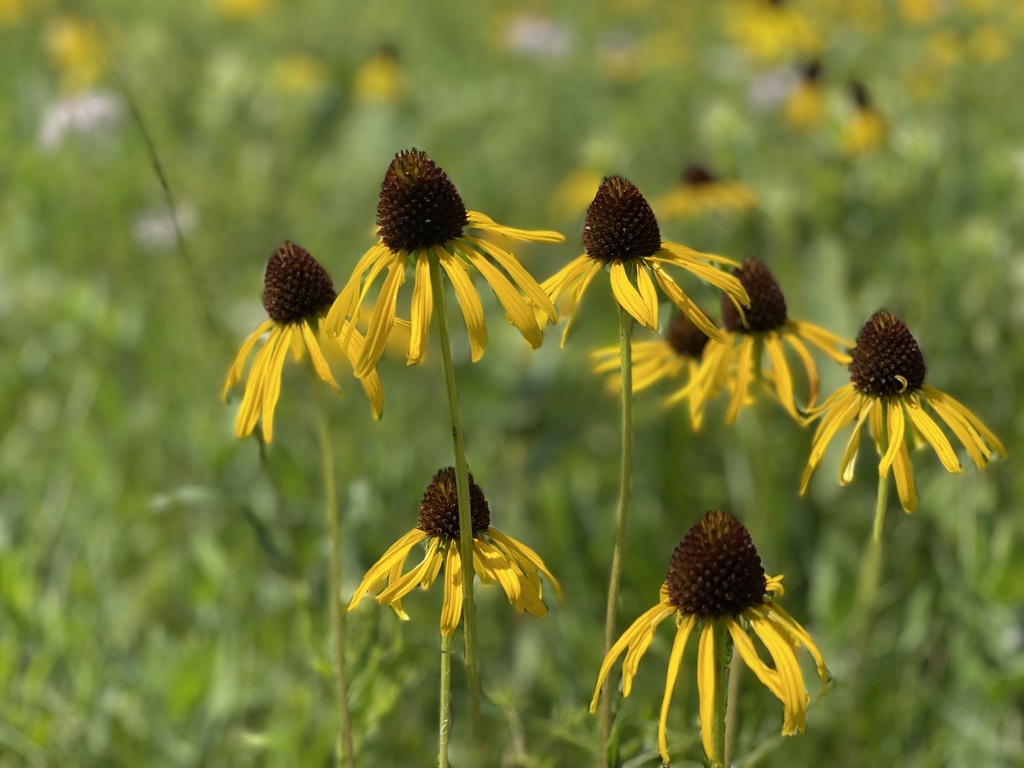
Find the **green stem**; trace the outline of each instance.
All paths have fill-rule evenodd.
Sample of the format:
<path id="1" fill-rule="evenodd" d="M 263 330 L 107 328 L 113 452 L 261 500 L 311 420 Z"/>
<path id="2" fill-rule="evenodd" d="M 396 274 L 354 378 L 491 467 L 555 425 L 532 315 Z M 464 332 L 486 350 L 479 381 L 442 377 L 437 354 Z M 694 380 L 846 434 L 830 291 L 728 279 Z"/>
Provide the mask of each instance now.
<path id="1" fill-rule="evenodd" d="M 441 635 L 440 709 L 439 732 L 439 751 L 438 762 L 439 768 L 448 768 L 448 747 L 451 724 L 450 718 L 451 702 L 451 675 L 452 635 Z"/>
<path id="2" fill-rule="evenodd" d="M 338 508 L 334 469 L 334 461 L 327 412 L 321 387 L 317 386 L 318 432 L 322 463 L 327 524 L 330 540 L 329 597 L 335 671 L 336 675 L 336 701 L 339 732 L 336 747 L 337 764 L 352 768 L 355 764 L 350 713 L 348 707 L 348 685 L 345 658 L 345 612 L 341 602 L 340 574 L 341 570 L 341 548 L 340 517 Z"/>
<path id="3" fill-rule="evenodd" d="M 462 583 L 463 597 L 463 629 L 465 641 L 465 659 L 471 704 L 474 741 L 479 749 L 482 730 L 480 699 L 480 689 L 476 661 L 476 630 L 474 588 L 473 536 L 469 490 L 469 474 L 465 451 L 462 426 L 445 312 L 445 295 L 440 265 L 436 257 L 430 255 L 430 274 L 434 308 L 439 330 L 442 364 L 451 419 L 455 464 L 460 535 L 459 550 L 463 573 Z"/>
<path id="4" fill-rule="evenodd" d="M 725 710 L 725 731 L 724 754 L 725 765 L 730 765 L 732 758 L 735 753 L 735 746 L 739 720 L 739 695 L 742 676 L 742 664 L 740 655 L 734 652 L 730 664 L 728 674 L 728 686 Z"/>
<path id="5" fill-rule="evenodd" d="M 729 763 L 725 756 L 726 752 L 727 680 L 726 642 L 729 634 L 723 622 L 714 619 L 714 707 L 711 725 L 714 754 L 710 755 L 712 768 L 728 768 Z"/>
<path id="6" fill-rule="evenodd" d="M 630 497 L 633 445 L 633 398 L 631 340 L 633 317 L 620 305 L 619 310 L 620 329 L 619 336 L 620 342 L 621 438 L 620 492 L 617 513 L 616 537 L 614 542 L 607 600 L 604 634 L 604 655 L 608 653 L 614 641 L 621 576 L 623 550 Z M 598 760 L 600 766 L 606 766 L 607 748 L 611 733 L 612 718 L 610 688 L 606 681 L 601 693 L 600 706 L 600 738 Z"/>

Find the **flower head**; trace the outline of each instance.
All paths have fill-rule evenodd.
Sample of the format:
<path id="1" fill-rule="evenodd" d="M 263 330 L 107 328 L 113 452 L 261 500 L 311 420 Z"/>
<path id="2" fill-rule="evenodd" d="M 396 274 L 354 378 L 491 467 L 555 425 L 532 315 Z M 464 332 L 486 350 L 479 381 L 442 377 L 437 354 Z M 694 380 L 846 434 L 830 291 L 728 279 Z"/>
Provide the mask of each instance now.
<path id="1" fill-rule="evenodd" d="M 786 301 L 778 283 L 766 267 L 754 259 L 747 259 L 733 273 L 744 287 L 750 299 L 750 306 L 741 315 L 730 301 L 722 301 L 722 333 L 719 340 L 712 340 L 704 354 L 701 369 L 701 377 L 707 377 L 702 390 L 707 398 L 712 397 L 723 382 L 732 393 L 726 416 L 727 423 L 732 423 L 743 406 L 750 402 L 748 391 L 752 380 L 760 378 L 768 383 L 778 400 L 794 419 L 800 418 L 796 408 L 792 373 L 785 352 L 784 343 L 789 345 L 803 363 L 808 382 L 808 408 L 813 406 L 819 387 L 817 368 L 805 344 L 811 343 L 841 365 L 850 361 L 843 349 L 851 344 L 811 323 L 789 319 Z M 767 353 L 770 368 L 762 368 L 762 351 Z"/>
<path id="2" fill-rule="evenodd" d="M 854 104 L 854 110 L 843 130 L 841 140 L 843 152 L 848 158 L 869 153 L 884 145 L 888 132 L 888 124 L 884 117 L 874 105 L 867 89 L 862 83 L 855 81 L 850 84 L 850 96 Z"/>
<path id="3" fill-rule="evenodd" d="M 398 104 L 406 99 L 407 89 L 400 63 L 399 50 L 393 45 L 387 44 L 382 46 L 361 64 L 355 74 L 352 89 L 352 98 L 357 104 Z"/>
<path id="4" fill-rule="evenodd" d="M 664 265 L 680 266 L 727 293 L 731 301 L 747 304 L 747 295 L 739 281 L 712 266 L 707 262 L 733 264 L 729 259 L 697 252 L 684 246 L 662 240 L 655 215 L 640 191 L 626 179 L 617 176 L 604 179 L 588 209 L 582 236 L 585 252 L 543 283 L 543 288 L 553 302 L 566 293 L 570 296 L 569 320 L 563 333 L 563 345 L 567 335 L 575 309 L 594 276 L 605 266 L 609 267 L 612 290 L 619 305 L 641 324 L 653 330 L 658 329 L 658 298 L 655 281 L 662 291 L 711 338 L 721 337 L 718 330 L 696 306 L 664 269 Z"/>
<path id="5" fill-rule="evenodd" d="M 752 57 L 764 63 L 774 62 L 819 51 L 822 47 L 820 33 L 803 13 L 784 0 L 746 0 L 738 6 L 729 6 L 727 22 L 732 37 L 741 48 Z"/>
<path id="6" fill-rule="evenodd" d="M 757 197 L 751 189 L 742 183 L 719 178 L 703 165 L 693 164 L 685 169 L 677 186 L 667 195 L 654 205 L 662 219 L 670 219 L 714 213 L 742 212 L 757 206 Z"/>
<path id="7" fill-rule="evenodd" d="M 707 334 L 684 313 L 676 313 L 662 338 L 655 341 L 642 341 L 632 344 L 633 392 L 640 392 L 663 380 L 683 379 L 684 383 L 675 393 L 663 402 L 667 406 L 693 395 L 696 385 L 706 383 L 698 374 L 703 353 L 709 340 Z M 615 390 L 621 385 L 621 378 L 618 374 L 620 363 L 620 351 L 618 346 L 609 346 L 591 352 L 595 373 L 602 374 L 615 371 L 616 375 L 609 378 L 609 385 Z M 691 397 L 691 421 L 695 430 L 700 429 L 703 411 L 700 406 L 707 397 Z"/>
<path id="8" fill-rule="evenodd" d="M 383 181 L 377 211 L 379 241 L 359 260 L 349 281 L 340 292 L 327 317 L 327 329 L 347 343 L 347 335 L 341 333 L 348 320 L 355 318 L 371 284 L 382 272 L 387 271 L 370 317 L 365 346 L 356 364 L 356 376 L 364 376 L 376 366 L 395 321 L 397 297 L 410 260 L 416 275 L 411 308 L 411 331 L 408 364 L 422 363 L 433 309 L 433 293 L 430 276 L 431 260 L 438 263 L 452 283 L 468 328 L 473 362 L 481 357 L 488 337 L 482 304 L 468 273 L 470 266 L 480 273 L 494 290 L 509 319 L 534 349 L 540 346 L 543 336 L 533 308 L 540 308 L 553 322 L 557 317 L 553 305 L 539 285 L 512 254 L 490 241 L 464 233 L 468 227 L 515 240 L 542 242 L 561 242 L 564 238 L 556 232 L 518 230 L 498 224 L 483 214 L 467 210 L 451 179 L 425 153 L 413 149 L 399 152 L 391 163 Z"/>
<path id="9" fill-rule="evenodd" d="M 945 393 L 925 383 L 926 368 L 923 355 L 916 340 L 902 320 L 882 309 L 867 321 L 858 336 L 849 367 L 851 381 L 834 392 L 810 417 L 822 417 L 815 433 L 810 456 L 803 475 L 800 492 L 805 492 L 811 477 L 832 438 L 849 423 L 855 422 L 840 463 L 840 484 L 845 485 L 852 480 L 862 426 L 866 420 L 880 458 L 878 467 L 881 478 L 893 471 L 901 504 L 905 511 L 913 512 L 917 505 L 917 495 L 906 441 L 907 431 L 931 445 L 944 467 L 951 473 L 961 473 L 961 465 L 947 437 L 923 406 L 927 404 L 952 431 L 979 469 L 984 469 L 994 454 L 1005 458 L 1005 449 L 992 432 L 966 407 Z"/>
<path id="10" fill-rule="evenodd" d="M 784 105 L 784 115 L 787 122 L 794 128 L 798 130 L 806 130 L 815 126 L 820 123 L 824 113 L 824 94 L 821 85 L 821 63 L 817 60 L 813 60 L 801 68 L 801 74 L 800 81 L 789 94 Z"/>
<path id="11" fill-rule="evenodd" d="M 222 398 L 226 400 L 230 391 L 241 378 L 246 361 L 256 343 L 265 333 L 269 333 L 250 370 L 236 423 L 236 436 L 241 439 L 249 435 L 261 419 L 263 439 L 269 443 L 273 436 L 273 417 L 280 392 L 281 374 L 286 355 L 290 349 L 296 362 L 308 351 L 315 371 L 319 377 L 337 391 L 338 387 L 323 352 L 322 344 L 336 344 L 322 335 L 321 328 L 323 317 L 336 296 L 330 277 L 320 264 L 304 249 L 286 240 L 273 253 L 267 265 L 263 293 L 263 304 L 270 318 L 258 326 L 242 344 L 223 386 Z M 373 408 L 375 417 L 379 417 L 383 406 L 383 389 L 378 375 L 372 370 L 360 380 Z M 363 347 L 363 337 L 353 330 L 348 358 L 353 362 Z"/>
<path id="12" fill-rule="evenodd" d="M 349 604 L 350 611 L 368 591 L 386 581 L 388 586 L 375 597 L 380 605 L 390 605 L 403 621 L 409 619 L 400 601 L 417 586 L 428 589 L 444 567 L 444 595 L 441 616 L 441 634 L 449 637 L 456 629 L 462 614 L 462 571 L 459 543 L 460 532 L 455 469 L 449 467 L 438 471 L 425 492 L 420 507 L 417 526 L 399 539 L 364 576 Z M 474 561 L 474 570 L 484 584 L 499 582 L 510 601 L 518 610 L 539 617 L 546 615 L 547 608 L 542 599 L 542 587 L 538 574 L 544 574 L 561 600 L 561 587 L 540 558 L 532 549 L 491 527 L 489 506 L 482 491 L 470 475 L 469 481 Z M 413 547 L 424 541 L 428 542 L 426 554 L 420 564 L 403 574 L 405 563 Z"/>
<path id="13" fill-rule="evenodd" d="M 710 759 L 722 761 L 711 738 L 717 667 L 725 662 L 715 656 L 716 641 L 727 632 L 740 656 L 757 677 L 784 705 L 783 735 L 791 735 L 805 730 L 808 696 L 795 651 L 803 645 L 812 656 L 823 685 L 829 681 L 829 673 L 814 642 L 800 624 L 793 620 L 773 599 L 783 594 L 782 576 L 767 577 L 747 530 L 735 517 L 717 510 L 706 513 L 674 550 L 658 603 L 639 617 L 610 649 L 602 664 L 590 709 L 594 713 L 601 689 L 619 655 L 626 654 L 622 672 L 622 696 L 629 696 L 633 678 L 660 622 L 673 615 L 678 629 L 670 654 L 658 731 L 659 752 L 667 765 L 670 759 L 667 749 L 666 726 L 670 701 L 687 641 L 693 629 L 699 630 L 697 673 L 701 733 L 705 752 Z M 762 661 L 748 633 L 747 626 L 763 642 L 775 664 L 774 669 Z"/>

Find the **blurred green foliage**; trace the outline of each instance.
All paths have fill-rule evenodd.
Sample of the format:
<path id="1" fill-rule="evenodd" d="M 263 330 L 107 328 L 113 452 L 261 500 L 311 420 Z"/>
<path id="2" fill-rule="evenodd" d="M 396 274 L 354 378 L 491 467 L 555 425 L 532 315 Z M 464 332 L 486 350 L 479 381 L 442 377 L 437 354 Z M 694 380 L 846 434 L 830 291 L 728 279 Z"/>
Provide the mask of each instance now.
<path id="1" fill-rule="evenodd" d="M 833 449 L 804 499 L 795 494 L 811 438 L 766 399 L 724 428 L 720 401 L 695 436 L 682 409 L 663 411 L 654 392 L 638 398 L 634 500 L 626 550 L 620 629 L 655 601 L 673 546 L 707 508 L 726 508 L 748 523 L 769 573 L 786 573 L 784 605 L 815 637 L 836 679 L 831 693 L 811 706 L 806 735 L 780 739 L 781 705 L 748 674 L 741 684 L 737 757 L 745 765 L 1013 766 L 1024 762 L 1024 516 L 1019 508 L 1024 324 L 1024 150 L 1019 89 L 1024 12 L 1019 2 L 799 4 L 823 40 L 823 119 L 807 133 L 788 126 L 780 103 L 807 51 L 760 62 L 728 32 L 751 4 L 644 0 L 344 4 L 112 2 L 75 10 L 5 0 L 0 14 L 0 340 L 0 766 L 288 766 L 328 764 L 334 737 L 322 493 L 309 372 L 286 365 L 274 445 L 233 439 L 234 410 L 216 399 L 236 347 L 264 316 L 259 297 L 266 257 L 286 237 L 306 247 L 341 282 L 372 240 L 376 193 L 392 154 L 411 145 L 427 151 L 451 176 L 468 206 L 515 227 L 561 229 L 568 243 L 520 249 L 522 261 L 541 280 L 579 253 L 583 208 L 551 197 L 573 170 L 624 174 L 652 198 L 669 190 L 686 164 L 700 161 L 754 189 L 762 203 L 754 213 L 663 223 L 663 237 L 739 259 L 754 255 L 769 265 L 785 291 L 791 314 L 852 338 L 869 314 L 884 306 L 904 319 L 923 348 L 930 382 L 967 404 L 1006 442 L 1010 462 L 950 477 L 926 449 L 913 456 L 922 504 L 912 517 L 890 504 L 880 608 L 865 656 L 852 645 L 852 597 L 874 506 L 874 462 L 866 446 L 854 483 L 838 487 Z M 564 351 L 555 333 L 531 353 L 484 290 L 492 334 L 483 361 L 470 366 L 464 332 L 454 337 L 471 469 L 489 499 L 496 526 L 536 549 L 561 580 L 567 598 L 542 621 L 516 615 L 496 587 L 478 590 L 487 740 L 495 767 L 591 764 L 598 723 L 586 711 L 598 668 L 616 489 L 618 402 L 589 370 L 588 350 L 616 341 L 616 316 L 607 287 L 594 283 Z M 435 471 L 453 460 L 437 352 L 408 370 L 400 354 L 384 358 L 385 419 L 375 424 L 355 381 L 330 405 L 344 509 L 344 595 L 391 542 L 414 525 L 420 496 Z M 436 753 L 439 589 L 409 596 L 410 623 L 367 601 L 349 616 L 349 656 L 359 765 L 431 765 Z M 671 631 L 662 629 L 640 667 L 631 698 L 618 702 L 617 737 L 626 766 L 656 765 L 655 730 Z M 845 83 L 864 81 L 891 128 L 886 147 L 844 158 L 839 137 L 852 112 Z M 701 763 L 690 656 L 669 719 L 677 765 Z M 468 765 L 468 707 L 456 664 L 453 764 Z M 186 235 L 187 251 L 178 248 L 142 125 L 156 147 Z M 845 372 L 822 361 L 825 392 L 845 382 Z M 683 284 L 711 312 L 718 300 L 693 279 Z"/>

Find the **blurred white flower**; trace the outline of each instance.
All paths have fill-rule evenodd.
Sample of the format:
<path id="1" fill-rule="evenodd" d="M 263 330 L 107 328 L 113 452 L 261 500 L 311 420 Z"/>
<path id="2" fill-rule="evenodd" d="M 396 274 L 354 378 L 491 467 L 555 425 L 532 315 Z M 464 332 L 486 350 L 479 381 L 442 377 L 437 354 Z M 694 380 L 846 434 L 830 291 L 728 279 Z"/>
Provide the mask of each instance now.
<path id="1" fill-rule="evenodd" d="M 512 52 L 540 59 L 562 59 L 569 53 L 571 46 L 570 32 L 566 26 L 546 17 L 530 13 L 523 13 L 510 21 L 504 31 L 505 44 Z"/>
<path id="2" fill-rule="evenodd" d="M 774 109 L 786 100 L 799 83 L 799 76 L 794 70 L 788 67 L 778 67 L 763 72 L 757 75 L 750 84 L 748 92 L 748 100 L 755 107 L 765 110 Z"/>
<path id="3" fill-rule="evenodd" d="M 142 211 L 136 218 L 132 229 L 133 237 L 140 246 L 153 250 L 168 250 L 175 247 L 178 242 L 171 210 L 165 204 Z M 184 237 L 194 231 L 199 222 L 198 212 L 192 204 L 186 202 L 177 206 L 177 222 L 178 228 Z"/>
<path id="4" fill-rule="evenodd" d="M 68 134 L 87 136 L 101 134 L 116 126 L 123 119 L 125 112 L 124 104 L 118 95 L 106 89 L 95 89 L 81 93 L 60 98 L 50 103 L 45 109 L 41 118 L 38 139 L 42 148 L 48 151 L 53 151 L 62 143 Z"/>

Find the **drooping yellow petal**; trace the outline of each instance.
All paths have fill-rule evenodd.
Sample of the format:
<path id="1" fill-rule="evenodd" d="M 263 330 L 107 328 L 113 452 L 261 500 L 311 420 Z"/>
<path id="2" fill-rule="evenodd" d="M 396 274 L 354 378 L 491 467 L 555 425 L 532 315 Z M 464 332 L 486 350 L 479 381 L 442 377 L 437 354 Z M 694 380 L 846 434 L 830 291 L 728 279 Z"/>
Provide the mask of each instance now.
<path id="1" fill-rule="evenodd" d="M 715 636 L 717 620 L 707 619 L 699 639 L 697 667 L 697 679 L 699 699 L 699 719 L 702 741 L 706 756 L 714 763 L 723 762 L 724 756 L 718 754 L 713 734 L 713 725 L 717 670 L 718 664 L 724 663 L 724 659 L 716 659 L 716 640 Z"/>
<path id="2" fill-rule="evenodd" d="M 264 386 L 260 408 L 260 417 L 263 436 L 266 443 L 271 443 L 273 435 L 273 418 L 280 393 L 282 369 L 294 334 L 301 333 L 295 325 L 282 326 L 282 331 L 278 338 L 278 342 L 273 351 L 273 355 L 267 362 L 267 367 L 263 374 Z"/>
<path id="3" fill-rule="evenodd" d="M 407 361 L 409 365 L 422 363 L 426 348 L 433 307 L 433 299 L 430 275 L 430 264 L 429 259 L 425 253 L 419 253 L 416 260 L 414 287 L 411 306 L 411 326 L 410 343 Z"/>
<path id="4" fill-rule="evenodd" d="M 478 361 L 483 354 L 487 338 L 486 322 L 482 305 L 478 293 L 473 286 L 463 262 L 441 247 L 433 247 L 432 252 L 439 260 L 441 265 L 451 282 L 460 305 L 467 327 L 470 343 L 472 362 Z"/>
<path id="5" fill-rule="evenodd" d="M 513 326 L 517 328 L 533 349 L 539 348 L 542 341 L 542 333 L 535 314 L 510 281 L 484 257 L 468 246 L 464 251 L 465 255 L 493 289 Z"/>
<path id="6" fill-rule="evenodd" d="M 442 637 L 450 637 L 454 632 L 461 618 L 463 600 L 461 559 L 457 542 L 452 542 L 448 547 L 448 553 L 445 564 L 445 582 L 440 624 Z"/>
<path id="7" fill-rule="evenodd" d="M 400 569 L 412 548 L 427 537 L 426 533 L 418 529 L 412 529 L 393 544 L 384 554 L 367 572 L 357 588 L 349 603 L 348 610 L 352 610 L 361 598 L 371 589 L 387 577 L 391 581 L 388 575 L 393 576 L 396 563 Z"/>
<path id="8" fill-rule="evenodd" d="M 382 415 L 384 394 L 381 380 L 375 368 L 367 375 L 358 379 L 371 405 L 375 419 L 379 419 Z M 365 339 L 359 332 L 353 330 L 350 335 L 350 342 L 347 355 L 354 369 L 357 362 L 362 355 L 365 347 Z M 337 340 L 340 345 L 340 336 Z"/>
<path id="9" fill-rule="evenodd" d="M 940 403 L 946 406 L 950 411 L 958 414 L 965 421 L 990 445 L 999 456 L 1005 458 L 1006 454 L 1005 448 L 995 435 L 971 411 L 958 401 L 945 393 L 925 383 L 922 387 L 922 391 L 929 403 L 933 405 Z"/>
<path id="10" fill-rule="evenodd" d="M 382 285 L 371 316 L 365 338 L 365 346 L 354 371 L 356 377 L 361 378 L 367 375 L 375 368 L 383 353 L 390 331 L 395 319 L 395 311 L 398 291 L 405 279 L 405 263 L 392 262 L 388 267 L 388 274 Z"/>
<path id="11" fill-rule="evenodd" d="M 686 314 L 688 318 L 712 340 L 723 341 L 723 334 L 691 300 L 672 278 L 661 267 L 657 262 L 652 262 L 650 265 L 656 281 L 663 291 L 676 306 Z"/>
<path id="12" fill-rule="evenodd" d="M 763 605 L 745 612 L 752 617 L 750 623 L 751 627 L 767 648 L 774 662 L 783 696 L 779 697 L 784 706 L 784 722 L 782 731 L 783 735 L 792 735 L 803 731 L 806 726 L 806 709 L 808 698 L 793 646 L 788 640 L 779 634 L 776 627 L 763 616 Z"/>
<path id="13" fill-rule="evenodd" d="M 243 396 L 236 419 L 235 432 L 237 438 L 242 439 L 252 433 L 261 413 L 264 391 L 267 384 L 267 372 L 269 364 L 276 352 L 277 347 L 281 341 L 284 327 L 275 324 L 271 329 L 266 341 L 257 353 L 249 371 Z"/>
<path id="14" fill-rule="evenodd" d="M 884 401 L 886 418 L 887 436 L 886 450 L 881 458 L 878 469 L 880 477 L 886 477 L 901 445 L 905 444 L 905 420 L 903 402 L 904 398 L 900 396 L 890 396 Z"/>
<path id="15" fill-rule="evenodd" d="M 740 338 L 735 354 L 735 375 L 732 396 L 726 414 L 726 424 L 733 424 L 747 399 L 749 386 L 754 374 L 754 369 L 757 364 L 755 357 L 756 340 L 753 336 L 746 334 L 739 334 Z"/>
<path id="16" fill-rule="evenodd" d="M 438 562 L 444 555 L 439 550 L 439 539 L 431 539 L 425 556 L 421 563 L 409 571 L 396 581 L 390 584 L 378 594 L 377 599 L 378 604 L 384 605 L 389 603 L 396 598 L 401 599 L 411 592 L 418 585 L 422 585 L 427 574 L 436 573 Z"/>
<path id="17" fill-rule="evenodd" d="M 808 399 L 802 410 L 808 411 L 813 408 L 819 392 L 820 383 L 816 366 L 812 357 L 806 347 L 796 334 L 783 332 L 782 337 L 797 353 L 803 363 L 808 382 Z"/>
<path id="18" fill-rule="evenodd" d="M 786 324 L 798 337 L 814 345 L 840 365 L 848 365 L 852 359 L 846 350 L 854 348 L 854 343 L 806 321 L 790 320 Z"/>
<path id="19" fill-rule="evenodd" d="M 657 324 L 659 304 L 657 292 L 653 281 L 646 267 L 642 264 L 638 264 L 636 270 L 636 277 L 637 287 L 642 298 L 647 307 L 649 315 L 654 318 Z"/>
<path id="20" fill-rule="evenodd" d="M 547 315 L 548 319 L 553 323 L 557 322 L 558 316 L 553 302 L 543 288 L 522 265 L 514 255 L 485 240 L 466 236 L 464 240 L 482 249 L 496 261 L 509 275 L 531 302 Z"/>
<path id="21" fill-rule="evenodd" d="M 482 581 L 497 580 L 505 592 L 509 600 L 520 612 L 524 611 L 535 617 L 543 617 L 547 612 L 547 608 L 536 589 L 513 562 L 497 547 L 481 538 L 474 541 L 475 552 L 479 555 L 476 570 Z"/>
<path id="22" fill-rule="evenodd" d="M 229 392 L 240 379 L 246 361 L 252 349 L 260 337 L 274 326 L 274 321 L 268 318 L 258 326 L 245 340 L 239 350 L 229 371 L 222 389 L 221 399 L 226 402 Z"/>
<path id="23" fill-rule="evenodd" d="M 560 584 L 546 566 L 538 554 L 530 547 L 504 534 L 500 531 L 492 527 L 485 530 L 485 534 L 500 544 L 507 554 L 519 561 L 520 568 L 527 574 L 530 570 L 530 566 L 540 572 L 551 584 L 559 601 L 563 601 L 563 593 Z"/>
<path id="24" fill-rule="evenodd" d="M 765 604 L 763 612 L 767 619 L 771 621 L 782 634 L 787 636 L 794 646 L 798 643 L 803 645 L 814 659 L 819 677 L 823 686 L 827 685 L 832 677 L 817 646 L 804 628 L 796 621 L 777 603 L 773 600 Z M 781 595 L 781 589 L 777 594 Z"/>
<path id="25" fill-rule="evenodd" d="M 893 465 L 893 470 L 899 498 L 903 509 L 908 513 L 915 511 L 918 501 L 909 455 L 905 441 L 901 441 L 900 447 Z"/>
<path id="26" fill-rule="evenodd" d="M 663 585 L 661 601 L 638 617 L 613 645 L 603 660 L 598 676 L 593 696 L 589 709 L 591 713 L 596 712 L 601 690 L 613 665 L 618 658 L 628 647 L 642 638 L 652 626 L 656 626 L 664 617 L 663 613 L 667 600 Z M 623 683 L 624 691 L 631 682 L 624 679 Z"/>
<path id="27" fill-rule="evenodd" d="M 958 473 L 962 471 L 960 463 L 948 440 L 936 423 L 922 408 L 919 399 L 912 395 L 905 398 L 906 411 L 914 425 L 933 448 L 946 470 L 952 473 Z"/>
<path id="28" fill-rule="evenodd" d="M 844 486 L 850 483 L 853 479 L 856 460 L 858 453 L 862 427 L 864 422 L 869 416 L 873 409 L 882 407 L 879 401 L 872 398 L 861 398 L 859 402 L 860 410 L 856 421 L 850 434 L 839 464 L 839 484 Z"/>
<path id="29" fill-rule="evenodd" d="M 748 635 L 736 621 L 730 618 L 726 622 L 735 647 L 746 665 L 769 690 L 782 701 L 785 695 L 783 686 L 777 671 L 770 668 L 763 662 Z M 746 616 L 749 622 L 755 616 Z"/>
<path id="30" fill-rule="evenodd" d="M 969 423 L 964 420 L 962 416 L 944 403 L 936 401 L 929 402 L 939 416 L 950 428 L 961 443 L 966 449 L 974 464 L 980 469 L 984 469 L 992 455 L 993 451 Z"/>
<path id="31" fill-rule="evenodd" d="M 622 674 L 623 686 L 622 690 L 624 698 L 630 694 L 633 679 L 637 672 L 639 663 L 653 639 L 654 633 L 659 624 L 666 618 L 678 612 L 674 605 L 662 602 L 657 606 L 661 610 L 651 613 L 645 630 L 636 635 L 627 650 L 623 661 Z"/>
<path id="32" fill-rule="evenodd" d="M 814 435 L 810 455 L 801 480 L 799 493 L 804 494 L 815 469 L 820 462 L 829 444 L 838 431 L 855 418 L 859 409 L 859 396 L 853 388 L 851 383 L 839 389 L 829 397 L 815 413 L 826 413 L 818 426 Z"/>
<path id="33" fill-rule="evenodd" d="M 560 345 L 563 349 L 572 323 L 583 296 L 589 284 L 601 270 L 603 265 L 598 261 L 592 260 L 588 257 L 584 257 L 590 263 L 585 265 L 586 269 L 581 275 L 572 292 L 568 304 L 566 322 L 560 342 Z"/>
<path id="34" fill-rule="evenodd" d="M 551 243 L 557 243 L 564 242 L 565 237 L 558 232 L 546 230 L 526 230 L 509 227 L 497 223 L 484 214 L 473 211 L 467 211 L 468 226 L 494 232 L 514 240 Z"/>
<path id="35" fill-rule="evenodd" d="M 617 259 L 610 263 L 610 280 L 613 293 L 620 306 L 642 325 L 653 330 L 657 330 L 657 314 L 652 314 L 643 297 L 630 280 L 622 261 Z"/>
<path id="36" fill-rule="evenodd" d="M 667 765 L 671 759 L 667 749 L 667 720 L 671 699 L 687 641 L 696 623 L 696 617 L 692 615 L 687 615 L 680 620 L 669 658 L 664 694 L 659 717 L 658 736 L 658 746 L 663 762 Z"/>
<path id="37" fill-rule="evenodd" d="M 339 293 L 327 315 L 325 327 L 328 336 L 338 336 L 346 322 L 350 320 L 354 321 L 361 298 L 362 279 L 366 271 L 379 260 L 383 260 L 394 255 L 381 241 L 377 241 L 358 261 L 348 281 Z"/>
<path id="38" fill-rule="evenodd" d="M 314 369 L 319 377 L 338 392 L 339 388 L 321 349 L 319 339 L 307 319 L 300 321 L 301 337 L 310 356 Z"/>
<path id="39" fill-rule="evenodd" d="M 792 378 L 780 336 L 775 333 L 766 333 L 761 336 L 772 367 L 772 374 L 775 384 L 775 390 L 780 402 L 793 419 L 799 421 L 800 417 L 795 409 Z"/>

